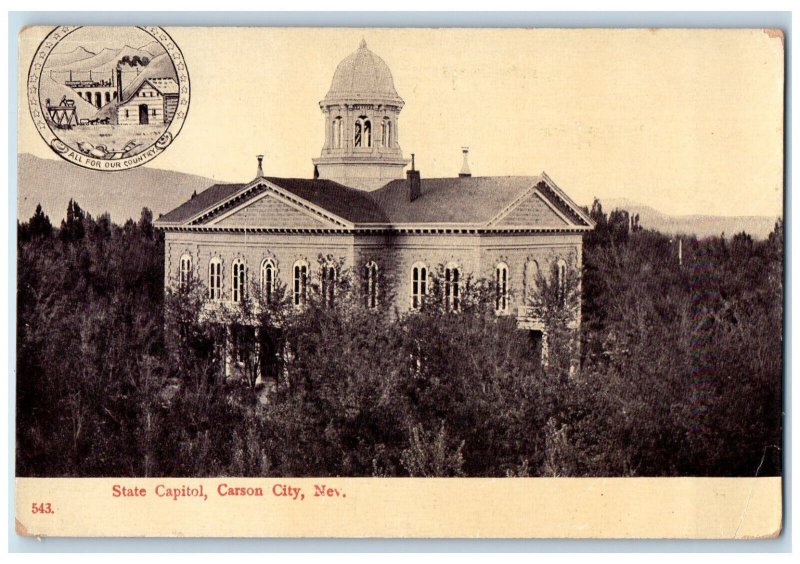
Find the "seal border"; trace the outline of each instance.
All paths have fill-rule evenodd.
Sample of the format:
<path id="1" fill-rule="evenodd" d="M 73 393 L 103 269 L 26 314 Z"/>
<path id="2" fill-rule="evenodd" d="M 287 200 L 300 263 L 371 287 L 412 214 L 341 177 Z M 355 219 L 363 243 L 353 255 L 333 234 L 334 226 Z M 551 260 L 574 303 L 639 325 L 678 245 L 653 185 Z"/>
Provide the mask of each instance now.
<path id="1" fill-rule="evenodd" d="M 65 25 L 54 27 L 38 45 L 29 65 L 26 86 L 26 95 L 30 117 L 36 130 L 53 153 L 76 166 L 98 172 L 120 172 L 138 167 L 151 161 L 164 152 L 177 137 L 182 129 L 191 105 L 191 82 L 189 70 L 182 50 L 167 31 L 159 26 L 101 26 Z M 121 164 L 112 168 L 106 168 L 91 166 L 69 157 L 69 153 L 85 156 L 62 141 L 50 127 L 44 117 L 39 96 L 41 91 L 40 83 L 45 63 L 55 47 L 64 37 L 84 27 L 126 27 L 140 29 L 162 45 L 170 58 L 177 74 L 185 74 L 186 93 L 179 92 L 178 107 L 185 105 L 182 116 L 178 119 L 178 112 L 159 138 L 142 152 L 124 160 L 136 160 L 127 165 L 123 165 L 123 159 L 107 160 L 95 159 L 100 162 L 112 162 Z M 69 149 L 64 152 L 59 152 L 52 145 L 57 141 Z M 177 51 L 179 61 L 172 53 L 170 47 Z M 166 45 L 164 38 L 158 37 L 154 33 L 162 33 L 166 38 Z M 168 134 L 167 144 L 159 145 Z M 178 82 L 182 90 L 184 84 Z M 184 69 L 178 68 L 180 63 Z"/>

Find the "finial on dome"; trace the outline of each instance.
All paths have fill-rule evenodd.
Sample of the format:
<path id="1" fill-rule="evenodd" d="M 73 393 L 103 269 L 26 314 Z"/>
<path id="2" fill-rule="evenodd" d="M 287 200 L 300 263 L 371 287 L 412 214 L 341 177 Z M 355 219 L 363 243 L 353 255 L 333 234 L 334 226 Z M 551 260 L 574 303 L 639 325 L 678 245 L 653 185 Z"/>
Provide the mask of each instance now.
<path id="1" fill-rule="evenodd" d="M 359 48 L 361 49 L 365 49 L 367 48 L 367 44 L 364 38 L 362 38 L 361 42 L 360 40 Z"/>

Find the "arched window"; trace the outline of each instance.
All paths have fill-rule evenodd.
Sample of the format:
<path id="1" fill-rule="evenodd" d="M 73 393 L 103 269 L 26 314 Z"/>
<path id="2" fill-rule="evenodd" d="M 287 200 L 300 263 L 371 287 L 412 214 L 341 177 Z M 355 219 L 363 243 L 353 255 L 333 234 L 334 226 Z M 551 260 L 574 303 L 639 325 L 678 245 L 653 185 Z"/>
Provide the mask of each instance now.
<path id="1" fill-rule="evenodd" d="M 232 301 L 236 303 L 241 302 L 246 295 L 247 279 L 246 265 L 242 260 L 236 259 L 232 265 Z"/>
<path id="2" fill-rule="evenodd" d="M 371 123 L 367 116 L 361 115 L 356 121 L 354 127 L 354 147 L 372 147 L 372 138 Z"/>
<path id="3" fill-rule="evenodd" d="M 320 274 L 322 305 L 325 307 L 333 307 L 334 303 L 335 289 L 337 277 L 337 273 L 336 266 L 330 262 L 322 265 Z"/>
<path id="4" fill-rule="evenodd" d="M 369 308 L 375 308 L 378 304 L 378 267 L 376 263 L 371 261 L 365 265 L 365 280 L 366 302 L 366 306 Z"/>
<path id="5" fill-rule="evenodd" d="M 271 259 L 266 259 L 261 263 L 260 276 L 260 286 L 262 299 L 267 302 L 271 302 L 273 297 L 275 277 L 275 272 L 276 270 L 274 261 Z"/>
<path id="6" fill-rule="evenodd" d="M 105 102 L 106 104 L 110 102 L 111 100 L 111 96 L 110 92 L 105 92 Z"/>
<path id="7" fill-rule="evenodd" d="M 502 262 L 497 264 L 495 271 L 495 283 L 496 313 L 506 313 L 508 310 L 508 265 Z"/>
<path id="8" fill-rule="evenodd" d="M 213 300 L 220 300 L 222 296 L 222 261 L 217 256 L 211 259 L 209 266 L 209 298 Z"/>
<path id="9" fill-rule="evenodd" d="M 188 254 L 184 254 L 180 259 L 179 286 L 181 290 L 187 290 L 191 282 L 192 270 L 192 257 Z"/>
<path id="10" fill-rule="evenodd" d="M 460 309 L 460 277 L 461 279 L 459 267 L 447 265 L 449 266 L 445 268 L 445 278 L 444 291 L 445 307 L 450 310 L 457 311 Z"/>
<path id="11" fill-rule="evenodd" d="M 332 127 L 332 147 L 338 149 L 342 147 L 342 119 L 339 115 L 333 120 Z"/>
<path id="12" fill-rule="evenodd" d="M 301 260 L 296 262 L 293 267 L 293 286 L 292 290 L 293 296 L 293 304 L 298 307 L 304 305 L 306 301 L 307 293 L 308 266 L 306 262 Z"/>
<path id="13" fill-rule="evenodd" d="M 563 259 L 558 259 L 556 266 L 556 278 L 559 305 L 564 305 L 566 301 L 566 261 Z"/>
<path id="14" fill-rule="evenodd" d="M 527 302 L 532 299 L 536 294 L 538 287 L 537 279 L 540 270 L 538 262 L 535 260 L 529 260 L 525 266 L 525 298 Z"/>
<path id="15" fill-rule="evenodd" d="M 420 308 L 427 293 L 427 282 L 428 284 L 427 267 L 422 263 L 418 263 L 412 266 L 412 307 L 415 309 Z"/>
<path id="16" fill-rule="evenodd" d="M 387 119 L 386 122 L 386 141 L 385 146 L 388 147 L 392 147 L 393 145 L 392 132 L 392 123 L 391 121 Z"/>

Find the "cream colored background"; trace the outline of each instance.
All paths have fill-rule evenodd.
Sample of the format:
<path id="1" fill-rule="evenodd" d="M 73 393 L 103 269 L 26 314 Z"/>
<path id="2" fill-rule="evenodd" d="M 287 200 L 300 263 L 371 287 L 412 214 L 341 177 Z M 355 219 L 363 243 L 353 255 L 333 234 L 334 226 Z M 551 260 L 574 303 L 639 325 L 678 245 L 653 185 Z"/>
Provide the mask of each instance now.
<path id="1" fill-rule="evenodd" d="M 317 104 L 325 95 L 338 62 L 356 49 L 361 37 L 391 67 L 398 92 L 407 101 L 399 125 L 400 143 L 407 155 L 414 151 L 423 176 L 455 176 L 461 165 L 460 146 L 469 144 L 474 175 L 535 174 L 545 169 L 578 203 L 590 203 L 592 197 L 628 197 L 672 214 L 781 215 L 783 192 L 783 39 L 761 30 L 491 30 L 167 28 L 185 55 L 193 85 L 190 111 L 180 136 L 151 166 L 236 181 L 253 178 L 256 154 L 264 152 L 267 175 L 309 177 L 323 142 L 323 120 Z M 209 501 L 119 500 L 110 496 L 111 483 L 155 485 L 159 480 L 71 479 L 20 479 L 16 481 L 18 533 L 39 535 L 202 536 L 632 537 L 739 538 L 774 536 L 781 530 L 781 478 L 737 479 L 339 479 L 348 499 L 292 503 L 275 498 L 223 499 L 210 495 Z M 28 28 L 20 36 L 19 151 L 56 159 L 30 122 L 24 94 L 29 59 L 50 28 Z M 53 516 L 32 515 L 32 502 L 51 502 L 57 511 Z M 310 488 L 314 480 L 283 480 Z M 274 484 L 274 479 L 226 481 Z M 221 480 L 204 480 L 210 490 Z M 187 480 L 164 480 L 179 485 Z"/>
<path id="2" fill-rule="evenodd" d="M 414 152 L 424 177 L 455 176 L 461 165 L 460 146 L 470 145 L 473 175 L 537 174 L 545 169 L 579 204 L 590 204 L 593 197 L 627 197 L 671 214 L 782 215 L 783 177 L 783 39 L 762 30 L 611 30 L 166 28 L 185 54 L 192 85 L 191 108 L 177 142 L 148 166 L 194 173 L 234 182 L 248 181 L 255 172 L 255 154 L 266 153 L 265 172 L 269 175 L 311 177 L 311 158 L 319 156 L 325 131 L 318 103 L 327 91 L 337 63 L 356 49 L 361 38 L 391 67 L 397 90 L 406 103 L 399 122 L 400 144 L 407 155 Z M 22 107 L 18 150 L 56 159 L 42 140 Z M 28 61 L 48 29 L 31 27 L 21 35 L 20 90 L 24 93 Z"/>
<path id="3" fill-rule="evenodd" d="M 781 526 L 780 478 L 718 479 L 678 478 L 580 479 L 405 479 L 401 478 L 249 479 L 103 479 L 17 479 L 17 533 L 29 535 L 56 536 L 375 537 L 522 538 L 761 538 L 777 536 Z M 204 484 L 209 501 L 160 499 L 152 491 L 159 483 L 173 486 Z M 219 482 L 238 487 L 263 486 L 265 497 L 220 498 L 215 491 Z M 307 494 L 303 502 L 272 496 L 269 490 L 275 484 L 299 485 Z M 149 495 L 144 498 L 112 498 L 113 484 L 146 487 Z M 347 498 L 310 498 L 314 484 L 326 484 L 346 492 Z M 32 502 L 50 501 L 55 511 L 52 515 L 31 514 Z"/>

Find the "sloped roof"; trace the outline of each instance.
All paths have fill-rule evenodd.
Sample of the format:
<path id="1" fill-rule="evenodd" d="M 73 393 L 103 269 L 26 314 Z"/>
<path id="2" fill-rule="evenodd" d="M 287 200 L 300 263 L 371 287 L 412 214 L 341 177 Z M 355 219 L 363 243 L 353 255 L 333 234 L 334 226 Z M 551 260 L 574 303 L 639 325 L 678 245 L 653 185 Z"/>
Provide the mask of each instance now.
<path id="1" fill-rule="evenodd" d="M 489 177 L 422 178 L 420 184 L 420 195 L 413 202 L 409 198 L 409 185 L 406 179 L 392 181 L 374 192 L 366 192 L 348 187 L 330 180 L 268 177 L 263 179 L 303 200 L 353 224 L 383 225 L 388 226 L 408 224 L 451 225 L 485 225 L 544 180 L 539 176 L 503 176 Z M 181 224 L 202 213 L 211 210 L 240 192 L 244 193 L 257 184 L 257 180 L 248 184 L 216 184 L 157 220 L 162 224 Z M 556 196 L 566 198 L 572 215 L 583 216 L 557 187 L 552 187 Z"/>
<path id="2" fill-rule="evenodd" d="M 267 177 L 266 180 L 319 207 L 341 218 L 353 223 L 387 223 L 387 217 L 383 211 L 370 196 L 367 192 L 345 186 L 330 180 L 318 179 L 284 178 Z"/>
<path id="3" fill-rule="evenodd" d="M 167 223 L 183 223 L 203 211 L 212 207 L 216 204 L 225 200 L 246 186 L 246 184 L 215 184 L 195 196 L 180 206 L 172 210 L 159 218 L 157 221 Z"/>
<path id="4" fill-rule="evenodd" d="M 164 95 L 171 94 L 179 94 L 179 90 L 178 83 L 172 78 L 166 77 L 164 78 L 150 78 L 145 81 L 148 82 L 155 88 Z"/>
<path id="5" fill-rule="evenodd" d="M 413 223 L 434 223 L 483 224 L 489 221 L 537 183 L 540 178 L 531 176 L 509 176 L 505 177 L 466 177 L 421 179 L 420 196 L 411 202 L 407 180 L 394 180 L 370 195 L 387 216 L 389 222 L 394 224 Z"/>

